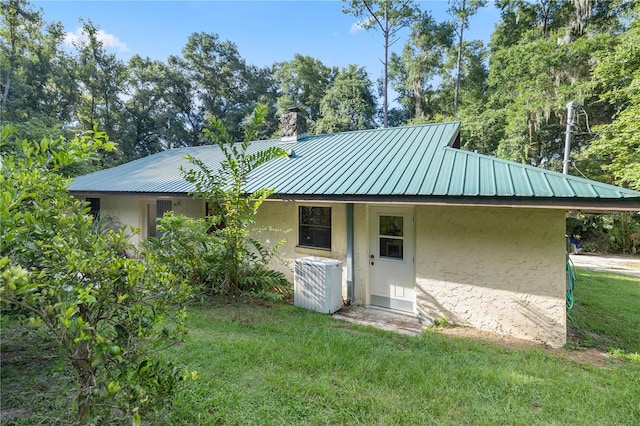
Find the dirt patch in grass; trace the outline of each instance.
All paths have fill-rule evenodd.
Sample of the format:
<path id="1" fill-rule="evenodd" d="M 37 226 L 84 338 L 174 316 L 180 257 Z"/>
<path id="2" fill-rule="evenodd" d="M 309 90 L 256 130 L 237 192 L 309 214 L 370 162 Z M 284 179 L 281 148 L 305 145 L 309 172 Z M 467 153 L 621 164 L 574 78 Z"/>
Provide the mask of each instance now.
<path id="1" fill-rule="evenodd" d="M 451 327 L 449 328 L 437 328 L 432 330 L 444 335 L 464 338 L 496 344 L 506 349 L 522 350 L 531 349 L 539 349 L 550 355 L 572 360 L 582 364 L 588 364 L 603 368 L 607 368 L 614 364 L 626 362 L 613 357 L 607 352 L 597 348 L 581 348 L 577 349 L 565 348 L 551 348 L 542 343 L 505 336 L 485 331 L 464 327 Z M 573 341 L 571 337 L 571 329 L 569 329 L 568 340 L 570 346 Z"/>

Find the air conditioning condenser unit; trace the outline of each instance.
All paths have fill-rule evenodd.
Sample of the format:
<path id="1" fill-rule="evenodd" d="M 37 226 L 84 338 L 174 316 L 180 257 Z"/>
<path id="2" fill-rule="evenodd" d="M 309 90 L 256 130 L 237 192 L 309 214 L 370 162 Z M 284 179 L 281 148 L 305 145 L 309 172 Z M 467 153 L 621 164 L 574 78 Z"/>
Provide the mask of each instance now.
<path id="1" fill-rule="evenodd" d="M 342 296 L 342 263 L 337 260 L 311 256 L 296 259 L 294 271 L 294 305 L 300 307 L 323 313 L 331 314 L 337 311 L 341 308 L 343 303 Z"/>

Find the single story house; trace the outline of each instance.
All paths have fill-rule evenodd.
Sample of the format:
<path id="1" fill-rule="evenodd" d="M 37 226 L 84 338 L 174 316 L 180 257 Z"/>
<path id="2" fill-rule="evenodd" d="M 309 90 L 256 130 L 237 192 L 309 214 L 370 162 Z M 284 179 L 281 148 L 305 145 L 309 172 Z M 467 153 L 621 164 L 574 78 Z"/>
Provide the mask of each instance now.
<path id="1" fill-rule="evenodd" d="M 268 161 L 250 174 L 248 193 L 265 186 L 275 190 L 274 195 L 261 206 L 256 219 L 259 225 L 281 230 L 261 235 L 264 240 L 287 240 L 278 254 L 286 262 L 275 266 L 293 278 L 292 265 L 296 258 L 314 255 L 343 261 L 343 298 L 350 304 L 373 305 L 431 319 L 446 317 L 449 322 L 545 343 L 556 348 L 566 343 L 566 259 L 565 214 L 568 210 L 587 209 L 591 211 L 640 210 L 640 192 L 504 160 L 460 149 L 459 123 L 455 122 L 308 136 L 303 121 L 294 110 L 285 116 L 284 137 L 279 140 L 255 141 L 250 148 L 257 151 L 276 144 L 292 152 L 290 156 Z M 108 169 L 75 178 L 69 187 L 72 195 L 89 200 L 95 210 L 143 230 L 140 239 L 155 235 L 156 218 L 167 210 L 193 217 L 204 217 L 207 203 L 189 195 L 194 188 L 183 179 L 178 167 L 189 166 L 184 156 L 194 156 L 213 168 L 223 159 L 218 146 L 200 146 L 169 150 Z"/>

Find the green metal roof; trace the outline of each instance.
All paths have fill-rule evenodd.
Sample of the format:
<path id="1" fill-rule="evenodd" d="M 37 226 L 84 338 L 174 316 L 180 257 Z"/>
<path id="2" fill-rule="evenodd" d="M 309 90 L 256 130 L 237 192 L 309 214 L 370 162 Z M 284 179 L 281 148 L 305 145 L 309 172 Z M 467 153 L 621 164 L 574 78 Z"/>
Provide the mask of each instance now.
<path id="1" fill-rule="evenodd" d="M 494 202 L 539 204 L 543 201 L 586 201 L 603 202 L 610 207 L 622 204 L 640 209 L 640 192 L 635 191 L 458 149 L 453 147 L 459 133 L 459 122 L 348 132 L 327 135 L 309 136 L 295 143 L 286 143 L 276 140 L 253 142 L 250 149 L 256 151 L 275 145 L 294 150 L 295 157 L 275 159 L 254 170 L 250 176 L 247 190 L 251 192 L 262 187 L 274 188 L 276 197 L 282 198 L 366 201 L 433 202 Z M 190 155 L 198 158 L 211 167 L 216 168 L 224 158 L 216 145 L 169 150 L 116 167 L 75 178 L 70 187 L 73 193 L 125 193 L 186 194 L 194 188 L 181 177 L 179 166 L 189 167 L 184 157 Z"/>

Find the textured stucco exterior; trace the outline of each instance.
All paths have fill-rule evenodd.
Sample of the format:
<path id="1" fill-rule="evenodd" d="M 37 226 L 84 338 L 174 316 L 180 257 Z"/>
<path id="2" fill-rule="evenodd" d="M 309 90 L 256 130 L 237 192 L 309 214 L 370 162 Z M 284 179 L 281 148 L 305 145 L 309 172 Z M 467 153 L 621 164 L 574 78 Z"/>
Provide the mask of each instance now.
<path id="1" fill-rule="evenodd" d="M 104 218 L 109 217 L 120 222 L 121 224 L 139 229 L 141 233 L 132 235 L 131 239 L 132 243 L 137 244 L 146 237 L 147 217 L 147 205 L 157 203 L 157 198 L 142 198 L 134 196 L 100 196 L 100 215 Z M 196 200 L 186 197 L 164 198 L 165 199 L 171 199 L 173 212 L 176 214 L 183 214 L 186 216 L 196 218 L 204 216 L 204 204 L 202 200 Z"/>
<path id="2" fill-rule="evenodd" d="M 369 278 L 370 270 L 369 263 L 370 247 L 369 228 L 370 224 L 369 219 L 369 209 L 368 205 L 362 204 L 356 204 L 354 207 L 354 280 L 355 284 L 354 293 L 354 303 L 358 305 L 366 305 L 370 304 L 369 291 Z"/>
<path id="3" fill-rule="evenodd" d="M 450 322 L 521 338 L 541 341 L 553 346 L 562 346 L 566 341 L 564 212 L 559 210 L 465 207 L 418 206 L 416 210 L 416 274 L 417 308 L 420 314 L 432 319 L 446 317 Z"/>
<path id="4" fill-rule="evenodd" d="M 446 317 L 449 322 L 525 339 L 544 342 L 552 346 L 561 346 L 566 342 L 564 210 L 475 207 L 415 206 L 415 234 L 416 314 L 433 320 Z M 293 202 L 267 202 L 262 205 L 256 220 L 259 226 L 270 226 L 273 230 L 261 233 L 261 239 L 273 242 L 283 238 L 288 239 L 279 251 L 280 262 L 274 265 L 292 279 L 293 260 L 298 257 L 312 255 L 336 259 L 343 262 L 343 295 L 346 299 L 346 205 L 332 203 L 332 250 L 314 250 L 297 246 L 297 209 L 300 204 Z M 364 204 L 354 204 L 354 260 L 355 304 L 369 304 L 370 261 L 369 206 Z"/>
<path id="5" fill-rule="evenodd" d="M 493 207 L 461 207 L 420 205 L 412 207 L 415 217 L 415 266 L 416 288 L 415 314 L 433 320 L 445 317 L 449 322 L 526 339 L 544 342 L 552 346 L 560 346 L 566 343 L 564 210 Z M 347 301 L 347 209 L 344 203 L 308 203 L 268 200 L 259 208 L 254 228 L 257 238 L 272 245 L 284 239 L 271 265 L 293 281 L 293 265 L 296 258 L 313 255 L 339 260 L 343 265 L 343 298 Z M 369 304 L 370 262 L 369 204 L 354 204 L 354 303 L 362 305 Z M 327 206 L 332 207 L 332 250 L 315 249 L 298 246 L 298 209 L 300 205 Z M 147 204 L 154 204 L 157 199 L 129 196 L 101 196 L 101 214 L 118 218 L 124 224 L 140 228 L 142 233 L 133 237 L 134 244 L 145 238 Z M 204 201 L 185 197 L 171 199 L 174 213 L 196 218 L 205 215 Z"/>
<path id="6" fill-rule="evenodd" d="M 284 240 L 277 253 L 277 258 L 272 263 L 273 268 L 282 272 L 293 282 L 293 265 L 296 258 L 311 256 L 323 257 L 338 260 L 342 262 L 343 299 L 346 299 L 346 205 L 338 203 L 307 203 L 272 201 L 266 201 L 260 206 L 255 222 L 256 237 L 272 245 Z M 326 206 L 331 207 L 331 232 L 332 250 L 327 250 L 298 246 L 298 206 Z"/>
<path id="7" fill-rule="evenodd" d="M 108 196 L 100 196 L 100 216 L 103 218 L 111 218 L 120 222 L 121 224 L 133 227 L 138 229 L 142 229 L 142 220 L 144 220 L 144 216 L 141 210 L 141 201 L 136 197 Z M 134 244 L 138 244 L 140 240 L 140 236 L 136 233 L 131 239 Z"/>

